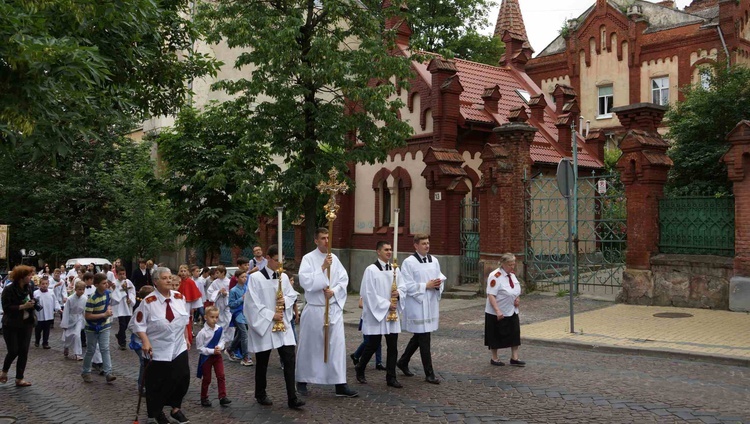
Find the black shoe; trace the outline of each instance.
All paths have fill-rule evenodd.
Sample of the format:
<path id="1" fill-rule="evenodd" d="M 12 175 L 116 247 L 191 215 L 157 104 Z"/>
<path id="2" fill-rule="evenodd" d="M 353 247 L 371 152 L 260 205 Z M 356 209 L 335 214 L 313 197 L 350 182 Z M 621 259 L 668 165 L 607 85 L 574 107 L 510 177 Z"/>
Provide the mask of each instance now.
<path id="1" fill-rule="evenodd" d="M 187 424 L 190 422 L 181 410 L 176 411 L 178 412 L 171 412 L 170 415 L 173 419 L 178 421 L 178 424 Z"/>
<path id="2" fill-rule="evenodd" d="M 51 349 L 51 348 L 48 344 L 44 344 L 42 345 L 43 349 Z"/>
<path id="3" fill-rule="evenodd" d="M 394 378 L 394 379 L 387 381 L 387 386 L 397 388 L 403 388 L 403 386 L 399 381 Z"/>
<path id="4" fill-rule="evenodd" d="M 298 398 L 295 398 L 290 400 L 289 399 L 288 404 L 289 408 L 294 409 L 298 409 L 305 405 L 304 401 Z"/>
<path id="5" fill-rule="evenodd" d="M 381 363 L 377 363 L 379 364 L 376 364 L 376 370 L 382 371 L 386 371 L 386 367 Z"/>
<path id="6" fill-rule="evenodd" d="M 263 395 L 263 396 L 256 398 L 257 402 L 261 405 L 265 406 L 269 406 L 273 405 L 273 403 L 271 399 L 266 395 Z"/>
<path id="7" fill-rule="evenodd" d="M 512 366 L 521 367 L 525 367 L 526 363 L 523 361 L 511 359 L 510 361 L 510 365 Z"/>
<path id="8" fill-rule="evenodd" d="M 357 366 L 359 362 L 359 358 L 354 355 L 356 354 L 351 354 L 350 357 L 351 358 L 353 363 L 355 367 Z"/>
<path id="9" fill-rule="evenodd" d="M 297 384 L 296 382 L 296 389 L 299 394 L 303 396 L 308 396 L 309 392 L 307 388 L 307 383 L 298 382 Z"/>
<path id="10" fill-rule="evenodd" d="M 123 351 L 127 349 L 126 345 L 122 344 L 120 346 L 119 344 L 119 349 Z"/>
<path id="11" fill-rule="evenodd" d="M 433 384 L 440 384 L 440 380 L 439 380 L 433 375 L 428 375 L 425 379 L 426 382 Z"/>
<path id="12" fill-rule="evenodd" d="M 219 399 L 219 401 L 221 406 L 226 406 L 230 404 L 231 404 L 232 401 L 226 397 Z"/>
<path id="13" fill-rule="evenodd" d="M 401 370 L 406 377 L 410 377 L 415 375 L 414 373 L 410 371 L 407 364 L 400 361 L 397 362 L 397 367 Z"/>
<path id="14" fill-rule="evenodd" d="M 210 407 L 212 406 L 212 402 L 208 399 L 201 399 L 201 405 L 204 407 Z"/>
<path id="15" fill-rule="evenodd" d="M 39 342 L 35 342 L 34 345 L 36 348 L 40 347 L 40 346 Z"/>
<path id="16" fill-rule="evenodd" d="M 351 398 L 358 397 L 358 393 L 355 391 L 349 388 L 348 385 L 344 384 L 344 385 L 336 387 L 335 395 L 338 397 L 344 397 Z"/>
<path id="17" fill-rule="evenodd" d="M 367 384 L 367 381 L 364 373 L 360 374 L 361 373 L 357 373 L 356 378 L 357 381 L 362 384 Z"/>
<path id="18" fill-rule="evenodd" d="M 490 361 L 491 365 L 496 366 L 503 366 L 506 364 L 501 361 L 496 361 L 492 359 Z"/>
<path id="19" fill-rule="evenodd" d="M 159 424 L 170 424 L 171 422 L 167 417 L 163 411 L 162 411 L 158 417 L 156 418 L 156 422 Z"/>

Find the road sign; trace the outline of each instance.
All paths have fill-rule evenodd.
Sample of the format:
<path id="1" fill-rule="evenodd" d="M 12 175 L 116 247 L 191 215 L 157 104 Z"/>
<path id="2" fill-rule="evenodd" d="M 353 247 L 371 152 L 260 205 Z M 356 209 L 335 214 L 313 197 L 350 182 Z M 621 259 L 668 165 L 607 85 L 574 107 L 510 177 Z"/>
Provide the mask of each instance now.
<path id="1" fill-rule="evenodd" d="M 558 188 L 563 197 L 570 197 L 575 183 L 574 180 L 575 179 L 573 166 L 570 159 L 564 157 L 559 163 L 557 169 L 557 180 Z"/>

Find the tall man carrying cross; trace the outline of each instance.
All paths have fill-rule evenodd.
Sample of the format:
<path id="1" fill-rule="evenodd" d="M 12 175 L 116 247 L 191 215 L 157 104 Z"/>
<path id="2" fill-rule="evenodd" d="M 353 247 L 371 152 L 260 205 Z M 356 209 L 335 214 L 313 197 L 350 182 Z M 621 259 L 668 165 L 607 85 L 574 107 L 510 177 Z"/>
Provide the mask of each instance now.
<path id="1" fill-rule="evenodd" d="M 329 172 L 330 180 L 319 184 L 317 189 L 331 196 L 325 207 L 329 228 L 318 228 L 315 233 L 316 249 L 305 255 L 301 262 L 299 272 L 300 286 L 304 289 L 306 304 L 301 316 L 296 371 L 297 391 L 303 396 L 308 394 L 307 383 L 320 384 L 334 384 L 336 396 L 345 397 L 358 397 L 357 392 L 349 388 L 346 382 L 346 358 L 343 310 L 347 296 L 348 276 L 343 266 L 337 257 L 331 253 L 330 237 L 332 232 L 332 225 L 339 207 L 336 203 L 336 195 L 349 189 L 345 182 L 336 182 L 337 171 L 333 169 Z"/>

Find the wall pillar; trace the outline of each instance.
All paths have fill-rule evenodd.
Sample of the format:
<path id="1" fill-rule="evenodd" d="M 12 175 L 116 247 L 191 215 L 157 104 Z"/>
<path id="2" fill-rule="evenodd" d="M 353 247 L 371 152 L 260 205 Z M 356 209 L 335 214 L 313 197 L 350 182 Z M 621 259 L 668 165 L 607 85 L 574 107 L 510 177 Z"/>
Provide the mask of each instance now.
<path id="1" fill-rule="evenodd" d="M 482 234 L 480 238 L 480 259 L 485 265 L 484 273 L 488 273 L 497 266 L 498 256 L 507 252 L 515 253 L 521 262 L 524 260 L 524 217 L 525 199 L 524 174 L 530 172 L 531 164 L 530 147 L 537 129 L 526 123 L 526 114 L 521 111 L 513 115 L 518 118 L 493 130 L 497 144 L 486 144 L 481 155 L 482 162 L 479 168 L 482 176 L 478 186 L 480 206 L 480 227 Z"/>
<path id="2" fill-rule="evenodd" d="M 650 270 L 650 257 L 658 252 L 659 234 L 659 201 L 663 196 L 663 189 L 667 179 L 667 174 L 673 163 L 666 153 L 669 145 L 656 130 L 668 108 L 649 103 L 641 103 L 613 109 L 627 132 L 620 141 L 619 148 L 623 153 L 616 164 L 625 187 L 627 202 L 627 246 L 626 265 L 628 269 Z"/>
<path id="3" fill-rule="evenodd" d="M 729 178 L 733 183 L 733 191 L 735 199 L 735 255 L 733 264 L 734 274 L 730 281 L 729 309 L 735 311 L 750 311 L 750 121 L 744 119 L 730 132 L 726 139 L 732 144 L 721 160 L 727 164 Z"/>

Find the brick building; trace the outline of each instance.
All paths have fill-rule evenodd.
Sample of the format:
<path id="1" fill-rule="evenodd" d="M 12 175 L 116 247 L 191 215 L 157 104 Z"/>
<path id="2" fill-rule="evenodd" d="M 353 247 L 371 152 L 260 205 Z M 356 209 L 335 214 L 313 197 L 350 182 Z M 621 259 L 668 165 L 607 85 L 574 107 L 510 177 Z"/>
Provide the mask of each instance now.
<path id="1" fill-rule="evenodd" d="M 667 105 L 682 99 L 680 88 L 690 84 L 701 83 L 701 68 L 718 61 L 750 65 L 750 0 L 695 0 L 683 10 L 678 10 L 672 1 L 651 2 L 640 0 L 597 0 L 592 6 L 576 19 L 569 20 L 559 36 L 526 64 L 526 72 L 545 93 L 551 93 L 558 83 L 571 86 L 580 97 L 581 114 L 591 121 L 591 127 L 603 129 L 609 134 L 621 130 L 622 126 L 612 108 L 645 102 Z M 667 123 L 662 123 L 662 134 Z"/>
<path id="2" fill-rule="evenodd" d="M 348 266 L 353 289 L 358 289 L 363 269 L 375 259 L 373 251 L 378 240 L 393 240 L 393 209 L 400 208 L 398 224 L 400 260 L 412 252 L 412 237 L 415 232 L 431 233 L 431 252 L 439 256 L 450 286 L 459 281 L 461 242 L 461 202 L 466 199 L 479 199 L 478 221 L 481 228 L 480 250 L 482 259 L 492 262 L 502 253 L 510 251 L 520 254 L 524 251 L 524 175 L 553 172 L 559 160 L 572 153 L 570 124 L 576 121 L 580 110 L 575 92 L 568 87 L 559 87 L 551 92 L 544 92 L 525 71 L 531 52 L 517 0 L 504 0 L 496 30 L 506 44 L 506 52 L 497 67 L 461 60 L 446 60 L 435 55 L 426 63 L 412 62 L 414 73 L 409 90 L 398 93 L 406 106 L 400 111 L 402 119 L 410 123 L 414 131 L 406 146 L 392 151 L 384 163 L 350 165 L 349 174 L 356 188 L 340 198 L 342 208 L 335 224 L 333 242 L 343 263 Z M 588 141 L 578 138 L 577 145 L 581 170 L 602 168 L 603 140 L 594 138 Z M 399 29 L 399 48 L 406 53 L 411 32 L 406 22 L 391 22 Z"/>

